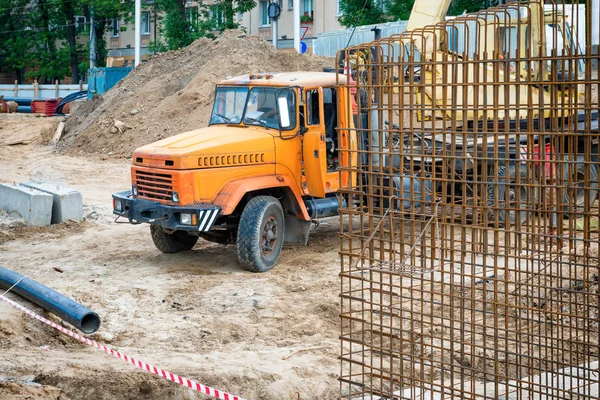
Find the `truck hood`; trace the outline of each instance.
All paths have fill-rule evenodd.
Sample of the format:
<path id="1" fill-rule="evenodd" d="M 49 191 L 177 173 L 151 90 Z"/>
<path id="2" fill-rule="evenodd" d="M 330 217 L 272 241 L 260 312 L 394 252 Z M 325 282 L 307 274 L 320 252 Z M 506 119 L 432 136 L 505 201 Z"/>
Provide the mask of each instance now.
<path id="1" fill-rule="evenodd" d="M 195 130 L 173 136 L 139 148 L 133 154 L 133 164 L 141 166 L 170 169 L 189 169 L 226 167 L 253 164 L 275 163 L 274 137 L 262 128 L 217 125 Z"/>

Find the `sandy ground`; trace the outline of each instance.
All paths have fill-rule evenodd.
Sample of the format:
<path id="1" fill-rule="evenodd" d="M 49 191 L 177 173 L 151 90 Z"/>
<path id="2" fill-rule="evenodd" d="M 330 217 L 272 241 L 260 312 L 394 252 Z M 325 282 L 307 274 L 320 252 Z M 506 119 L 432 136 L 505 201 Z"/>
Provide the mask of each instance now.
<path id="1" fill-rule="evenodd" d="M 218 245 L 200 240 L 192 251 L 173 255 L 162 254 L 152 244 L 147 226 L 114 223 L 111 211 L 111 193 L 129 187 L 129 162 L 90 155 L 76 157 L 57 154 L 52 147 L 41 144 L 38 138 L 51 133 L 58 120 L 17 115 L 0 115 L 0 182 L 18 182 L 33 178 L 66 184 L 82 192 L 86 221 L 44 228 L 3 227 L 0 232 L 0 265 L 33 278 L 84 304 L 100 315 L 103 324 L 93 339 L 152 364 L 248 399 L 337 399 L 339 364 L 337 358 L 339 345 L 338 220 L 328 220 L 317 228 L 308 247 L 291 247 L 284 250 L 278 266 L 265 275 L 244 272 L 237 264 L 235 247 Z M 69 338 L 0 302 L 0 398 L 79 399 L 206 398 L 177 385 L 145 373 Z M 8 145 L 15 137 L 32 139 L 30 144 Z M 38 308 L 12 294 L 7 296 L 46 315 Z"/>

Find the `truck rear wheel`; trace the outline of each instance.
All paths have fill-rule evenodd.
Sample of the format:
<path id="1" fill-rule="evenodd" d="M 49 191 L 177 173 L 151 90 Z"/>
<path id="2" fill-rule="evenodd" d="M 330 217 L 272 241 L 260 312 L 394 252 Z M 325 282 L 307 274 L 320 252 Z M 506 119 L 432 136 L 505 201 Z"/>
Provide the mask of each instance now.
<path id="1" fill-rule="evenodd" d="M 585 160 L 584 156 L 578 156 L 574 162 L 565 162 L 563 165 L 563 176 L 566 181 L 562 183 L 567 187 L 563 192 L 563 201 L 566 213 L 564 217 L 569 217 L 571 212 L 576 215 L 583 213 L 586 199 L 587 196 L 590 206 L 593 204 L 598 194 L 598 166 L 594 163 L 590 163 L 589 172 L 589 178 L 586 186 L 585 173 L 586 173 Z"/>
<path id="2" fill-rule="evenodd" d="M 158 250 L 164 253 L 176 253 L 192 249 L 198 240 L 198 236 L 190 235 L 184 231 L 175 231 L 172 233 L 165 232 L 161 226 L 151 225 L 150 230 L 153 241 Z"/>
<path id="3" fill-rule="evenodd" d="M 237 245 L 238 258 L 241 265 L 245 270 L 252 272 L 265 272 L 274 267 L 280 255 L 283 244 L 285 226 L 283 210 L 279 201 L 271 196 L 258 196 L 251 199 L 245 207 L 242 213 L 238 228 Z"/>
<path id="4" fill-rule="evenodd" d="M 496 198 L 497 200 L 497 211 L 498 221 L 503 225 L 514 225 L 518 221 L 522 224 L 526 223 L 528 216 L 527 207 L 531 207 L 532 200 L 528 197 L 527 176 L 527 169 L 525 165 L 510 165 L 508 169 L 504 166 L 498 167 L 498 182 L 494 181 L 494 178 L 490 178 L 488 189 L 488 199 L 490 207 L 496 207 Z M 489 216 L 493 219 L 494 215 Z"/>

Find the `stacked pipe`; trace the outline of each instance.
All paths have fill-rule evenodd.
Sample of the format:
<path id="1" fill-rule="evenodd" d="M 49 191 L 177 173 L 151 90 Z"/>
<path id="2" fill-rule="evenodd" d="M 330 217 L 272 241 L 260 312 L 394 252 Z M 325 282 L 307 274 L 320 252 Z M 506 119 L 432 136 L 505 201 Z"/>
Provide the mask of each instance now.
<path id="1" fill-rule="evenodd" d="M 42 100 L 40 99 L 29 98 L 13 97 L 6 97 L 5 95 L 4 100 L 7 101 L 13 101 L 17 103 L 18 105 L 17 112 L 20 113 L 30 113 L 32 112 L 31 105 L 32 101 L 37 100 Z"/>

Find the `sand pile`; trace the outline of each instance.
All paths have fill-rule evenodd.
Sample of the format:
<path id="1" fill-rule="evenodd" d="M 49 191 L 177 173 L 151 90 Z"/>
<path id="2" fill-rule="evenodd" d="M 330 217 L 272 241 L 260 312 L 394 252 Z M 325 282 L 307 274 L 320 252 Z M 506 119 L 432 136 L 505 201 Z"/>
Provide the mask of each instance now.
<path id="1" fill-rule="evenodd" d="M 207 125 L 214 93 L 214 84 L 227 77 L 253 72 L 269 72 L 303 70 L 321 71 L 323 67 L 332 67 L 335 61 L 329 58 L 301 55 L 290 52 L 277 52 L 270 43 L 257 36 L 248 36 L 238 31 L 228 31 L 215 40 L 199 39 L 186 48 L 154 56 L 150 61 L 141 65 L 101 98 L 86 102 L 74 110 L 66 124 L 66 135 L 60 146 L 61 150 L 71 154 L 98 153 L 118 157 L 129 157 L 136 148 L 160 139 Z M 122 132 L 114 128 L 115 119 L 126 124 Z"/>

